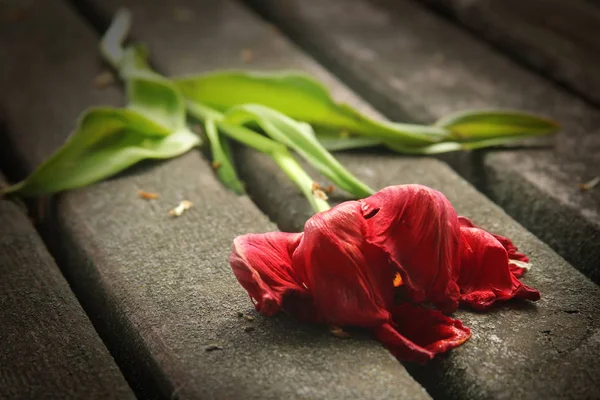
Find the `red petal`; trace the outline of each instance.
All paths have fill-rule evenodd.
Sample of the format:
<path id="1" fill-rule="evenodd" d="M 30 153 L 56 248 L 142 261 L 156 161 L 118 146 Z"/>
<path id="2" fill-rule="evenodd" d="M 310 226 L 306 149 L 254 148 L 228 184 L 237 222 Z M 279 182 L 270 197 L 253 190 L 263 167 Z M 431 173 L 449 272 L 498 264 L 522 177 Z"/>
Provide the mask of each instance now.
<path id="1" fill-rule="evenodd" d="M 452 206 L 442 193 L 422 185 L 404 185 L 388 187 L 361 201 L 363 205 L 363 214 L 369 226 L 368 240 L 384 249 L 388 253 L 400 272 L 404 283 L 403 290 L 408 290 L 410 298 L 415 302 L 430 301 L 443 310 L 449 312 L 454 311 L 458 304 L 459 291 L 451 275 L 459 265 L 459 247 L 460 231 L 457 216 Z"/>
<path id="2" fill-rule="evenodd" d="M 394 324 L 385 324 L 375 330 L 376 337 L 399 359 L 403 361 L 412 361 L 422 364 L 433 358 L 436 354 L 443 353 L 462 344 L 471 337 L 470 328 L 463 326 L 461 321 L 450 318 L 438 311 L 412 305 L 408 303 L 404 303 L 393 308 L 392 313 Z"/>
<path id="3" fill-rule="evenodd" d="M 525 262 L 529 262 L 529 257 L 522 253 L 520 253 L 518 248 L 513 243 L 509 238 L 495 234 L 490 232 L 491 235 L 499 241 L 508 253 L 508 258 L 511 260 L 515 260 Z M 468 218 L 464 217 L 458 217 L 459 222 L 461 227 L 472 228 L 477 228 Z M 514 267 L 520 271 L 521 276 L 525 270 L 524 268 Z"/>
<path id="4" fill-rule="evenodd" d="M 393 303 L 393 283 L 394 273 L 389 263 L 387 255 L 380 249 L 365 241 L 366 223 L 362 217 L 361 204 L 355 201 L 350 201 L 341 204 L 327 211 L 316 214 L 306 224 L 301 242 L 293 256 L 293 262 L 299 277 L 305 282 L 324 321 L 337 326 L 350 325 L 368 327 L 374 327 L 389 320 L 389 313 L 385 310 Z"/>
<path id="5" fill-rule="evenodd" d="M 248 234 L 235 238 L 232 252 L 229 261 L 235 275 L 239 282 L 248 292 L 250 296 L 255 302 L 256 310 L 265 315 L 273 315 L 281 309 L 285 296 L 296 295 L 301 298 L 306 297 L 308 293 L 297 278 L 292 267 L 292 254 L 302 237 L 302 233 L 293 233 L 272 232 L 264 234 Z"/>
<path id="6" fill-rule="evenodd" d="M 461 293 L 461 302 L 476 309 L 485 309 L 491 306 L 494 302 L 507 300 L 513 298 L 521 298 L 537 301 L 540 297 L 539 292 L 521 283 L 511 271 L 507 252 L 503 245 L 491 234 L 479 228 L 462 227 L 461 230 L 464 242 L 462 261 L 458 281 Z"/>

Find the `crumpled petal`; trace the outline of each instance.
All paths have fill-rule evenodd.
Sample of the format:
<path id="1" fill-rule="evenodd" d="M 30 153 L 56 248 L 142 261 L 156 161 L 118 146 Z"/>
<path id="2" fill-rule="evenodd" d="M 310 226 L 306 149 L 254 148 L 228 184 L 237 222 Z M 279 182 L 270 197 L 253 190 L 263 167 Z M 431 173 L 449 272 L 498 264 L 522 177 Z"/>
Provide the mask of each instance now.
<path id="1" fill-rule="evenodd" d="M 493 235 L 479 228 L 462 226 L 461 231 L 463 238 L 462 262 L 457 282 L 461 293 L 460 299 L 461 303 L 480 310 L 488 308 L 496 301 L 503 301 L 513 298 L 529 299 L 535 301 L 540 299 L 540 293 L 536 290 L 531 288 L 519 281 L 509 266 L 509 260 L 507 250 Z"/>
<path id="2" fill-rule="evenodd" d="M 292 265 L 292 254 L 299 244 L 302 234 L 295 233 L 272 232 L 264 234 L 249 234 L 241 236 L 235 238 L 232 252 L 229 259 L 230 264 L 237 279 L 246 290 L 255 303 L 256 310 L 262 314 L 270 316 L 276 313 L 281 309 L 285 296 L 291 295 L 301 299 L 308 296 L 307 290 L 298 279 Z"/>
<path id="3" fill-rule="evenodd" d="M 443 353 L 462 344 L 471 337 L 470 329 L 464 326 L 461 321 L 446 316 L 439 311 L 426 308 L 406 303 L 395 306 L 392 310 L 393 323 L 383 325 L 375 330 L 376 337 L 398 358 L 405 361 L 411 361 L 423 364 L 433 358 L 436 354 Z"/>
<path id="4" fill-rule="evenodd" d="M 507 251 L 509 259 L 509 266 L 514 275 L 518 278 L 522 276 L 528 269 L 529 258 L 524 254 L 518 251 L 518 249 L 509 238 L 499 235 L 490 232 L 502 245 Z M 459 215 L 458 219 L 461 226 L 462 227 L 478 228 L 467 218 Z"/>
<path id="5" fill-rule="evenodd" d="M 369 226 L 368 241 L 384 249 L 398 268 L 404 283 L 403 289 L 409 291 L 409 298 L 414 302 L 430 301 L 444 312 L 452 312 L 457 308 L 459 292 L 452 275 L 460 264 L 460 228 L 457 216 L 452 206 L 443 194 L 425 186 L 415 184 L 388 187 L 365 199 L 359 200 L 363 205 L 363 213 Z"/>
<path id="6" fill-rule="evenodd" d="M 393 284 L 394 272 L 384 251 L 366 241 L 365 237 L 367 226 L 361 210 L 361 204 L 356 201 L 349 201 L 341 204 L 327 211 L 316 214 L 306 223 L 303 236 L 298 247 L 293 255 L 293 263 L 300 278 L 310 292 L 321 318 L 330 324 L 340 326 L 349 325 L 367 327 L 378 326 L 390 319 L 389 311 L 385 310 L 393 305 Z"/>

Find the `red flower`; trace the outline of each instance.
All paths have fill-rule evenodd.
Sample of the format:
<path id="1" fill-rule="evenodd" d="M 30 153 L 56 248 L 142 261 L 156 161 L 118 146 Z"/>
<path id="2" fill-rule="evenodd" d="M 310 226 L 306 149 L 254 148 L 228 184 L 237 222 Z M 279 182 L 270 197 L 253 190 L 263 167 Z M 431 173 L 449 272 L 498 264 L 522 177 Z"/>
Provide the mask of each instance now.
<path id="1" fill-rule="evenodd" d="M 357 326 L 367 328 L 400 359 L 423 363 L 437 354 L 458 346 L 470 337 L 470 330 L 460 322 L 441 313 L 455 311 L 459 302 L 478 309 L 487 308 L 495 302 L 517 297 L 537 300 L 540 293 L 519 282 L 516 275 L 523 271 L 521 267 L 527 260 L 508 239 L 492 235 L 472 225 L 467 219 L 457 216 L 447 199 L 439 192 L 420 185 L 391 186 L 364 200 L 346 202 L 328 211 L 317 214 L 306 223 L 304 233 L 273 233 L 244 235 L 235 239 L 230 263 L 237 279 L 248 292 L 260 314 L 272 315 L 282 309 L 304 321 L 340 326 Z M 509 257 L 517 263 L 509 267 Z M 431 304 L 441 310 L 432 309 Z"/>

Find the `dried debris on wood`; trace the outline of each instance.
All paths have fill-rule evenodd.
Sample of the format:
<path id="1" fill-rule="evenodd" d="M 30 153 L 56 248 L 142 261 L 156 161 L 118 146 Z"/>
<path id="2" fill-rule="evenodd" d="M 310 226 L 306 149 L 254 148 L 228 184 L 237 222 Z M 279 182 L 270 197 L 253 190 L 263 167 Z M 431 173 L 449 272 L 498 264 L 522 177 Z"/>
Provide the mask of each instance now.
<path id="1" fill-rule="evenodd" d="M 174 217 L 178 217 L 182 215 L 186 210 L 190 209 L 193 205 L 193 203 L 189 201 L 185 200 L 184 200 L 180 202 L 178 206 L 168 212 L 169 216 Z"/>
<path id="2" fill-rule="evenodd" d="M 336 326 L 332 326 L 331 328 L 330 326 L 329 332 L 333 335 L 340 338 L 349 338 L 352 336 L 347 332 L 345 331 L 341 328 Z"/>
<path id="3" fill-rule="evenodd" d="M 138 196 L 143 199 L 150 200 L 157 199 L 161 196 L 159 195 L 161 194 L 153 192 L 149 192 L 139 189 L 137 191 Z"/>
<path id="4" fill-rule="evenodd" d="M 94 87 L 98 89 L 103 89 L 115 83 L 116 80 L 114 74 L 110 71 L 104 71 L 94 77 L 93 83 Z"/>

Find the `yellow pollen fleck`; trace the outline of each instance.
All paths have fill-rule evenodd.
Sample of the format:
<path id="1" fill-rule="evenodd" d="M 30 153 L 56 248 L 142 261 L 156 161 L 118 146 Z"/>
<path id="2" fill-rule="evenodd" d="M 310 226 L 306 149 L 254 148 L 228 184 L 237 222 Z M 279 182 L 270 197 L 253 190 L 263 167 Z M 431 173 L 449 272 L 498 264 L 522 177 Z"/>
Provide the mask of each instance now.
<path id="1" fill-rule="evenodd" d="M 401 275 L 397 271 L 393 281 L 393 285 L 394 287 L 398 287 L 402 285 L 403 281 Z"/>

